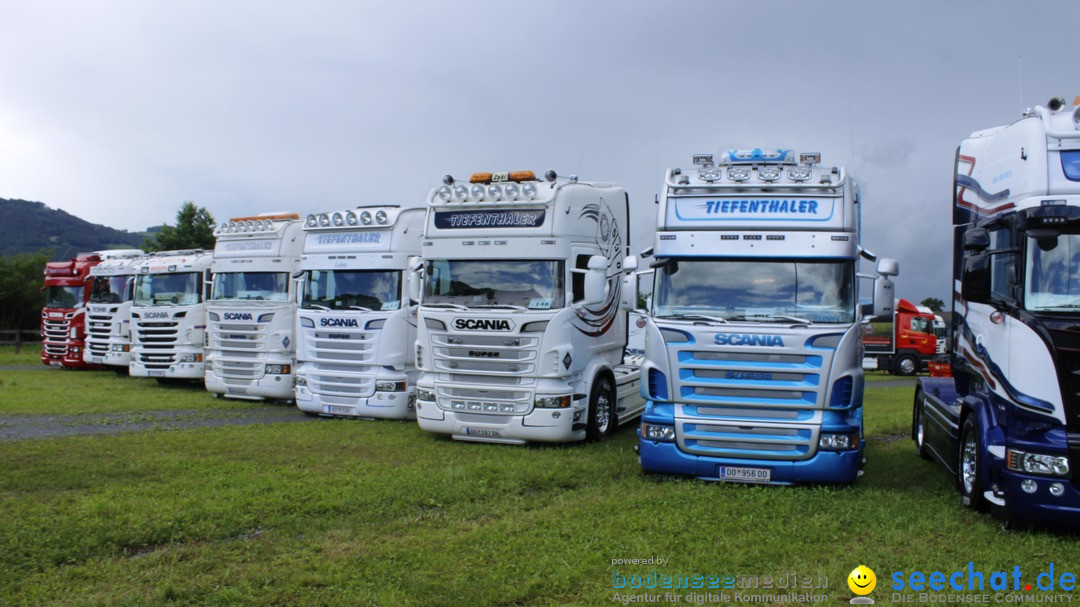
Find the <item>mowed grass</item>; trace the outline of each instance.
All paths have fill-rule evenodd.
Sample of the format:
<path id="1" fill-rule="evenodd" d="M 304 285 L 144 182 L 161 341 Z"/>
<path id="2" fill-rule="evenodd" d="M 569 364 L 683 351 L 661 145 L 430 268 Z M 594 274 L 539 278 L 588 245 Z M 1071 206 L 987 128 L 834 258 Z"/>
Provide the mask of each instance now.
<path id="1" fill-rule="evenodd" d="M 1076 537 L 1029 530 L 1006 530 L 990 516 L 965 510 L 941 469 L 915 456 L 908 433 L 912 390 L 888 387 L 866 391 L 867 474 L 851 487 L 764 487 L 715 484 L 642 475 L 632 448 L 637 439 L 629 426 L 605 443 L 528 448 L 460 443 L 426 434 L 411 423 L 334 421 L 0 443 L 0 605 L 512 605 L 613 604 L 612 574 L 695 576 L 825 576 L 830 605 L 850 599 L 845 577 L 857 565 L 866 564 L 879 574 L 877 598 L 888 600 L 891 571 L 956 571 L 973 562 L 980 571 L 1022 569 L 1028 582 L 1054 562 L 1056 572 L 1080 573 Z M 612 565 L 612 559 L 653 557 L 668 559 L 668 565 Z M 54 384 L 56 402 L 69 398 L 59 384 Z"/>
<path id="2" fill-rule="evenodd" d="M 5 365 L 20 365 L 41 364 L 41 345 L 37 342 L 33 343 L 21 345 L 17 354 L 14 345 L 0 345 L 0 366 Z"/>

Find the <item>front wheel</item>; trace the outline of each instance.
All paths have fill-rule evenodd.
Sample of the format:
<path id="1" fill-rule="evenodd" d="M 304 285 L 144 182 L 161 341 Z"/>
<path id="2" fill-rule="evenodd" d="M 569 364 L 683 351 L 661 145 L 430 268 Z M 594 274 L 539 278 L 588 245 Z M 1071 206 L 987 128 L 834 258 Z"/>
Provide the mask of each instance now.
<path id="1" fill-rule="evenodd" d="M 916 452 L 922 459 L 930 459 L 930 458 L 925 442 L 926 420 L 926 415 L 924 407 L 922 403 L 922 392 L 919 388 L 916 392 L 913 413 L 913 427 L 912 436 L 916 445 Z"/>
<path id="2" fill-rule="evenodd" d="M 958 482 L 963 504 L 968 507 L 977 510 L 985 510 L 986 504 L 983 495 L 983 489 L 980 477 L 982 465 L 983 466 L 977 428 L 973 414 L 966 418 L 962 426 L 960 437 L 958 465 Z"/>
<path id="3" fill-rule="evenodd" d="M 904 354 L 897 358 L 894 365 L 894 374 L 901 376 L 910 376 L 915 374 L 919 369 L 919 362 L 917 358 L 910 354 Z"/>
<path id="4" fill-rule="evenodd" d="M 586 434 L 589 441 L 597 441 L 605 439 L 613 432 L 615 424 L 615 398 L 614 389 L 609 378 L 601 377 L 595 381 L 589 401 L 588 420 Z"/>

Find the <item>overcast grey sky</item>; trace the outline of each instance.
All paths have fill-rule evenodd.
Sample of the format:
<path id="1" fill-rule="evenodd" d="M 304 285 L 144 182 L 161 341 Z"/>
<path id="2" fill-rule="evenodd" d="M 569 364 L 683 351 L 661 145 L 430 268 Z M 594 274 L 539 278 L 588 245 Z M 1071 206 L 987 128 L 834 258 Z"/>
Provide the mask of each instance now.
<path id="1" fill-rule="evenodd" d="M 951 178 L 955 148 L 972 131 L 1016 121 L 1022 108 L 1080 94 L 1075 42 L 1080 3 L 1032 1 L 656 1 L 432 2 L 100 1 L 4 0 L 0 13 L 0 197 L 39 200 L 93 222 L 131 230 L 173 221 L 181 202 L 191 199 L 220 219 L 274 210 L 307 212 L 378 203 L 419 204 L 444 174 L 526 169 L 621 183 L 631 193 L 632 249 L 650 246 L 656 194 L 667 166 L 689 167 L 692 154 L 738 147 L 779 147 L 822 152 L 824 163 L 845 164 L 864 187 L 864 246 L 901 261 L 897 294 L 918 301 L 929 295 L 948 300 Z"/>

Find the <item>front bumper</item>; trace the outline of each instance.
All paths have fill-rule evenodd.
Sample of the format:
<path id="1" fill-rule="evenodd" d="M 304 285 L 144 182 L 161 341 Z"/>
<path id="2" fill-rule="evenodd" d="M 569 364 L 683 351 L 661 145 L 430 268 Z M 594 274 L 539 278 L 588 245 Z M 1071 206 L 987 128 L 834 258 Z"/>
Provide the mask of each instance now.
<path id="1" fill-rule="evenodd" d="M 208 391 L 229 398 L 249 400 L 294 400 L 294 376 L 290 374 L 263 375 L 257 379 L 249 380 L 224 379 L 218 376 L 211 370 L 207 368 L 204 375 L 205 386 Z"/>
<path id="2" fill-rule="evenodd" d="M 321 395 L 313 393 L 305 386 L 297 386 L 295 390 L 295 398 L 297 406 L 301 411 L 327 416 L 403 420 L 412 420 L 416 418 L 415 407 L 415 390 L 403 392 L 377 392 L 369 397 L 360 397 L 349 399 L 334 396 L 333 403 L 325 402 Z"/>
<path id="3" fill-rule="evenodd" d="M 1004 515 L 1008 518 L 1040 525 L 1067 527 L 1080 530 L 1080 492 L 1069 478 L 1030 475 L 1006 469 L 1000 472 L 1005 498 Z M 1021 482 L 1029 479 L 1035 481 L 1037 486 L 1034 493 L 1026 493 L 1021 487 Z M 1060 483 L 1065 491 L 1059 496 L 1052 495 L 1049 490 L 1052 483 Z"/>
<path id="4" fill-rule="evenodd" d="M 417 422 L 421 429 L 434 433 L 448 435 L 457 440 L 514 444 L 524 444 L 530 442 L 568 442 L 585 440 L 586 435 L 586 411 L 584 407 L 557 409 L 533 409 L 530 413 L 522 415 L 501 415 L 446 411 L 439 408 L 433 401 L 417 402 Z"/>

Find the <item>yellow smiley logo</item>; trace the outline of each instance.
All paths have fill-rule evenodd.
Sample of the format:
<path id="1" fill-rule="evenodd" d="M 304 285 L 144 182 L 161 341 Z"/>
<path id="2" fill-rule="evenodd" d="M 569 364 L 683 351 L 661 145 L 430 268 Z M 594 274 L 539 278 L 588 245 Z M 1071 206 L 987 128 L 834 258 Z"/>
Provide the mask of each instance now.
<path id="1" fill-rule="evenodd" d="M 873 591 L 876 586 L 876 575 L 870 568 L 861 565 L 850 573 L 847 579 L 850 590 L 858 595 L 866 595 Z"/>

